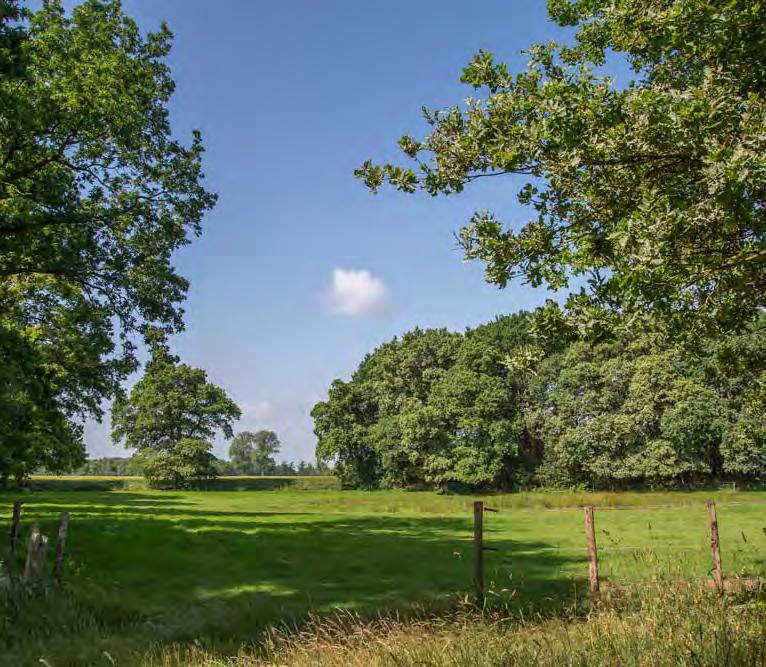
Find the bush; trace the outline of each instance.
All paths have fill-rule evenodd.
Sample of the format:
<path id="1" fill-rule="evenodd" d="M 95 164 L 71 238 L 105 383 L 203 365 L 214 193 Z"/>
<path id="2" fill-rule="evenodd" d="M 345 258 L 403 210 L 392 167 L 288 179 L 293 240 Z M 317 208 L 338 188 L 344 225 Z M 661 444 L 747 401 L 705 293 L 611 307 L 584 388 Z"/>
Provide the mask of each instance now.
<path id="1" fill-rule="evenodd" d="M 173 489 L 184 488 L 210 480 L 216 476 L 216 470 L 214 464 L 215 458 L 210 452 L 210 443 L 200 439 L 185 438 L 175 444 L 172 451 L 156 452 L 149 452 L 140 455 L 145 477 L 150 488 L 159 489 Z"/>

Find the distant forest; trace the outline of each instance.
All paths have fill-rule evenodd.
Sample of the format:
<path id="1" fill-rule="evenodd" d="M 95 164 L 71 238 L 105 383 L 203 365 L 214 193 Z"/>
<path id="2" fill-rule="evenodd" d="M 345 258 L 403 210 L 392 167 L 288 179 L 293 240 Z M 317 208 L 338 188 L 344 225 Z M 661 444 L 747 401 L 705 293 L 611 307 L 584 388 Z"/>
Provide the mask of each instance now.
<path id="1" fill-rule="evenodd" d="M 689 486 L 727 479 L 760 481 L 766 477 L 766 316 L 743 331 L 710 341 L 705 339 L 667 343 L 659 333 L 643 330 L 616 334 L 595 342 L 541 332 L 528 313 L 518 313 L 458 334 L 444 329 L 413 330 L 386 343 L 365 357 L 349 381 L 334 380 L 327 399 L 313 407 L 319 459 L 334 462 L 335 472 L 346 486 L 358 488 L 403 488 L 463 486 L 498 489 L 545 487 L 617 488 L 654 485 Z"/>
<path id="2" fill-rule="evenodd" d="M 144 472 L 138 459 L 131 457 L 103 457 L 89 459 L 81 466 L 70 473 L 74 475 L 93 476 L 141 476 Z M 329 474 L 327 467 L 317 466 L 314 462 L 304 461 L 284 462 L 276 463 L 271 467 L 256 474 L 267 476 L 313 476 Z M 234 476 L 254 473 L 249 470 L 243 470 L 231 462 L 217 458 L 213 463 L 217 475 L 224 476 Z"/>

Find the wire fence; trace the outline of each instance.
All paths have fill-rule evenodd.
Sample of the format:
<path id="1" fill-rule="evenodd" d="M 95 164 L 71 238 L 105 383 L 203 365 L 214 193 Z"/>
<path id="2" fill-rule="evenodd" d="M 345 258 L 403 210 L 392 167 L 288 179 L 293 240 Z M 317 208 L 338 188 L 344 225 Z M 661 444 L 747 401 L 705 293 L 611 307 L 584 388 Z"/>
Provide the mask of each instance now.
<path id="1" fill-rule="evenodd" d="M 589 555 L 588 517 L 583 524 L 582 514 L 572 509 L 550 508 L 534 511 L 504 511 L 489 518 L 484 522 L 483 549 L 489 544 L 498 552 L 486 554 L 485 572 L 493 582 L 525 582 L 536 579 L 584 579 L 590 575 L 591 590 L 598 591 L 598 581 L 626 584 L 657 576 L 694 579 L 761 578 L 766 574 L 766 503 L 733 501 L 717 504 L 701 505 L 655 505 L 594 508 L 592 530 L 594 553 Z M 594 557 L 597 582 L 593 580 Z"/>

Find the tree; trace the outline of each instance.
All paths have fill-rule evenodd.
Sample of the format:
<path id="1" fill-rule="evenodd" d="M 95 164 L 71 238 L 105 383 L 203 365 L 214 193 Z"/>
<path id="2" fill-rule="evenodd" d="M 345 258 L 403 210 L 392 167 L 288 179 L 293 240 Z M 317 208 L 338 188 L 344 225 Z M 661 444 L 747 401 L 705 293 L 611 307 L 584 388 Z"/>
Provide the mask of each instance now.
<path id="1" fill-rule="evenodd" d="M 253 450 L 252 453 L 252 466 L 255 474 L 262 475 L 270 474 L 276 466 L 276 462 L 274 457 L 280 450 L 280 442 L 276 433 L 272 431 L 265 430 L 261 430 L 253 434 L 252 441 Z"/>
<path id="2" fill-rule="evenodd" d="M 334 460 L 336 472 L 346 485 L 372 488 L 378 486 L 409 486 L 423 483 L 423 442 L 434 435 L 423 412 L 433 384 L 453 365 L 460 343 L 461 335 L 443 330 L 416 330 L 384 344 L 363 360 L 349 383 L 336 380 L 332 383 L 327 401 L 318 403 L 312 411 L 318 443 L 317 458 L 323 461 Z"/>
<path id="3" fill-rule="evenodd" d="M 48 0 L 35 12 L 7 0 L 0 4 L 0 305 L 0 333 L 12 348 L 3 347 L 2 365 L 23 357 L 39 387 L 33 391 L 23 384 L 7 393 L 10 412 L 35 412 L 36 418 L 17 421 L 17 441 L 34 439 L 41 429 L 59 433 L 44 446 L 63 464 L 71 451 L 82 449 L 79 423 L 86 415 L 101 416 L 101 400 L 118 392 L 121 381 L 137 367 L 134 340 L 153 326 L 168 332 L 182 328 L 181 303 L 188 284 L 172 266 L 172 253 L 201 232 L 201 219 L 216 199 L 202 187 L 202 143 L 196 131 L 188 147 L 173 138 L 166 106 L 175 86 L 165 61 L 173 38 L 166 26 L 144 36 L 115 0 L 87 0 L 67 14 L 60 0 Z M 36 448 L 25 445 L 29 460 Z M 61 442 L 62 456 L 52 453 Z"/>
<path id="4" fill-rule="evenodd" d="M 195 438 L 180 438 L 171 449 L 164 451 L 145 451 L 136 455 L 139 464 L 142 468 L 144 477 L 148 480 L 151 487 L 163 489 L 176 489 L 213 479 L 216 475 L 215 458 L 210 451 L 211 445 L 208 441 Z"/>
<path id="5" fill-rule="evenodd" d="M 420 419 L 412 419 L 411 424 L 417 427 L 422 425 L 431 426 L 433 437 L 430 442 L 424 442 L 424 479 L 428 484 L 439 485 L 457 482 L 475 487 L 507 488 L 514 482 L 518 472 L 516 462 L 519 458 L 522 423 L 518 404 L 514 399 L 512 378 L 508 368 L 503 363 L 506 352 L 475 336 L 468 335 L 464 339 L 455 363 L 433 386 Z"/>
<path id="6" fill-rule="evenodd" d="M 721 446 L 724 471 L 729 474 L 747 478 L 763 480 L 766 476 L 766 374 L 762 374 L 757 383 L 744 395 L 744 405 L 732 427 L 725 432 Z"/>
<path id="7" fill-rule="evenodd" d="M 369 438 L 369 428 L 377 416 L 377 406 L 369 385 L 361 379 L 365 362 L 362 363 L 350 382 L 334 379 L 329 388 L 327 401 L 318 402 L 311 411 L 317 443 L 316 453 L 317 459 L 321 464 L 334 463 L 334 473 L 344 485 L 352 488 L 374 488 L 379 485 L 381 476 L 380 460 Z"/>
<path id="8" fill-rule="evenodd" d="M 745 332 L 702 343 L 693 352 L 684 346 L 658 344 L 656 334 L 635 332 L 632 336 L 597 345 L 580 341 L 548 357 L 534 369 L 522 400 L 530 428 L 542 446 L 545 458 L 538 474 L 544 484 L 561 486 L 580 485 L 611 488 L 635 483 L 688 484 L 728 476 L 743 480 L 766 476 L 766 460 L 763 446 L 766 430 L 762 412 L 762 388 L 766 383 L 766 322 L 762 317 Z"/>
<path id="9" fill-rule="evenodd" d="M 240 410 L 221 388 L 209 382 L 205 372 L 180 363 L 177 357 L 170 355 L 164 346 L 155 344 L 152 357 L 143 376 L 133 387 L 128 397 L 118 397 L 112 409 L 112 436 L 115 443 L 124 443 L 125 448 L 138 450 L 137 456 L 144 468 L 144 475 L 156 486 L 173 488 L 213 476 L 215 472 L 210 440 L 220 431 L 227 439 L 233 436 L 232 425 L 241 415 Z"/>
<path id="10" fill-rule="evenodd" d="M 513 376 L 504 362 L 507 354 L 525 339 L 526 315 L 502 318 L 464 335 L 443 330 L 414 330 L 379 347 L 361 363 L 350 382 L 333 381 L 327 400 L 317 404 L 312 411 L 318 443 L 317 459 L 335 461 L 334 472 L 349 486 L 375 487 L 379 485 L 391 487 L 443 486 L 456 482 L 472 486 L 508 486 L 526 481 L 530 474 L 519 458 L 527 454 Z"/>
<path id="11" fill-rule="evenodd" d="M 107 476 L 122 476 L 137 475 L 142 473 L 137 461 L 133 458 L 111 457 L 102 457 L 104 458 L 89 459 L 75 471 L 75 474 L 82 475 Z"/>
<path id="12" fill-rule="evenodd" d="M 692 0 L 549 0 L 549 14 L 558 24 L 576 28 L 575 46 L 535 45 L 529 49 L 529 67 L 514 76 L 488 53 L 478 52 L 460 79 L 481 92 L 464 106 L 424 112 L 431 131 L 420 141 L 406 135 L 398 142 L 415 167 L 366 163 L 356 173 L 375 192 L 385 182 L 402 191 L 449 195 L 482 178 L 509 175 L 532 216 L 524 225 L 506 224 L 489 211 L 477 212 L 459 234 L 467 258 L 485 262 L 487 280 L 502 287 L 517 276 L 533 286 L 561 289 L 584 285 L 571 293 L 566 306 L 572 322 L 589 336 L 610 333 L 617 326 L 633 327 L 648 314 L 678 334 L 700 327 L 722 333 L 751 321 L 766 304 L 766 36 L 766 5 L 755 0 L 703 3 Z M 597 72 L 610 53 L 625 58 L 632 69 L 634 79 L 623 87 Z"/>
<path id="13" fill-rule="evenodd" d="M 232 465 L 237 474 L 248 475 L 265 475 L 272 474 L 277 465 L 274 457 L 280 450 L 280 442 L 275 432 L 266 430 L 260 430 L 256 432 L 245 431 L 238 433 L 232 440 L 229 450 L 229 454 Z"/>
<path id="14" fill-rule="evenodd" d="M 245 431 L 236 434 L 232 440 L 229 449 L 230 462 L 237 474 L 248 475 L 252 475 L 254 471 L 254 460 L 253 462 L 255 434 L 249 431 Z"/>

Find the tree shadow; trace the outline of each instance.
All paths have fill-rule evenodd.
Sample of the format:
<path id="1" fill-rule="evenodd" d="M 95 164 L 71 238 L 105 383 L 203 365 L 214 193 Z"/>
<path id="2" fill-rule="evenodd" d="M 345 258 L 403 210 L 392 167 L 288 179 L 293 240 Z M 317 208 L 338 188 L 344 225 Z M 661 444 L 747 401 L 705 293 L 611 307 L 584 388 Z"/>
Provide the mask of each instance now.
<path id="1" fill-rule="evenodd" d="M 120 477 L 107 477 L 51 476 L 49 477 L 34 477 L 17 489 L 22 491 L 108 491 L 129 489 L 144 485 L 141 478 L 128 476 Z"/>

